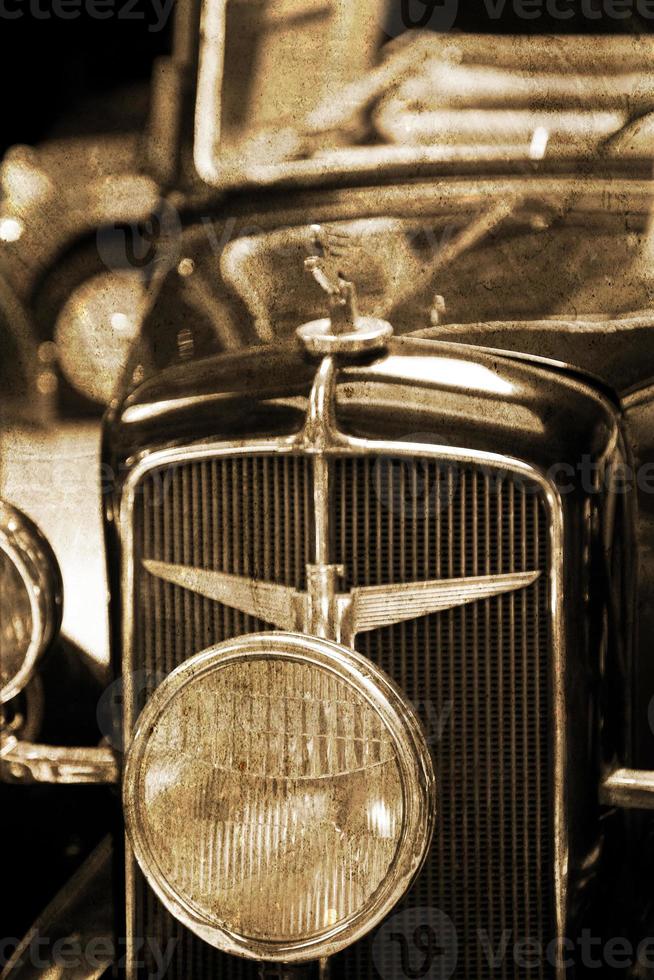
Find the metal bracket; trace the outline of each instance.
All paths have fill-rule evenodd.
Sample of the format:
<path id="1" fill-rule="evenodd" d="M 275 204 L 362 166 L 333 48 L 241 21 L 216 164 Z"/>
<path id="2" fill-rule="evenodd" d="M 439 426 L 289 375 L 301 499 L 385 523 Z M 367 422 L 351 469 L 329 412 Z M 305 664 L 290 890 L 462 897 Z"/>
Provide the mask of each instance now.
<path id="1" fill-rule="evenodd" d="M 600 790 L 600 800 L 602 804 L 632 809 L 654 809 L 654 771 L 621 768 L 613 771 L 603 780 Z"/>
<path id="2" fill-rule="evenodd" d="M 0 781 L 15 783 L 49 783 L 75 785 L 80 784 L 117 784 L 119 780 L 119 768 L 113 752 L 109 747 L 60 747 L 21 741 L 13 736 L 7 736 L 0 743 Z"/>

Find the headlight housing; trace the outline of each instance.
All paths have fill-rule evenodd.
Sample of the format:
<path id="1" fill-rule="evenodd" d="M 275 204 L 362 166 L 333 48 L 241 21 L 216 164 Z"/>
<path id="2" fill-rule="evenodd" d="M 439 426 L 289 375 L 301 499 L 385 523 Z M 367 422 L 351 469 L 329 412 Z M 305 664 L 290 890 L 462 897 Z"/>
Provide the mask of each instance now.
<path id="1" fill-rule="evenodd" d="M 49 646 L 61 625 L 62 607 L 62 582 L 58 563 L 47 540 L 34 523 L 15 507 L 0 501 L 0 703 L 4 704 L 20 693 L 32 677 L 40 657 Z"/>
<path id="2" fill-rule="evenodd" d="M 140 867 L 168 910 L 205 941 L 232 954 L 274 961 L 309 960 L 331 955 L 358 939 L 380 921 L 406 892 L 428 852 L 435 813 L 435 781 L 430 756 L 417 718 L 390 680 L 369 661 L 343 646 L 306 636 L 268 632 L 227 642 L 190 659 L 164 680 L 141 714 L 128 755 L 124 779 L 124 801 L 128 832 Z"/>

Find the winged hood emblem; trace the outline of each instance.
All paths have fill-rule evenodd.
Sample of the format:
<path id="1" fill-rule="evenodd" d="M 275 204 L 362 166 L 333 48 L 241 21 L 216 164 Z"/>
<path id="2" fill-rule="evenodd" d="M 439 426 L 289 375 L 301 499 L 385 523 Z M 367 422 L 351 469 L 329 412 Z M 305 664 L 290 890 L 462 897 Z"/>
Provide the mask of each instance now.
<path id="1" fill-rule="evenodd" d="M 339 593 L 331 587 L 336 578 L 344 574 L 341 566 L 308 566 L 308 591 L 302 592 L 287 586 L 265 582 L 244 576 L 145 559 L 142 564 L 153 576 L 238 610 L 284 630 L 314 633 L 317 607 L 329 606 L 328 614 L 332 627 L 329 631 L 336 640 L 350 643 L 357 634 L 526 588 L 538 579 L 541 571 L 533 571 L 353 588 L 349 593 Z"/>

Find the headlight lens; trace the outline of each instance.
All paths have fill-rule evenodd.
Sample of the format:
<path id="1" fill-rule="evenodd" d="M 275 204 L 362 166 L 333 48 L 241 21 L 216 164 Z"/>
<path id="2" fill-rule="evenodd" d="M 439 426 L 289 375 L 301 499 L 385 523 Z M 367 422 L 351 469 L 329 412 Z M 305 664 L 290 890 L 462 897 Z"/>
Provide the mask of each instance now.
<path id="1" fill-rule="evenodd" d="M 55 331 L 55 336 L 61 369 L 71 384 L 80 392 L 89 398 L 102 404 L 107 404 L 128 359 L 130 347 L 138 335 L 141 324 L 145 288 L 139 275 L 127 272 L 106 272 L 97 275 L 85 282 L 74 291 L 59 314 Z"/>
<path id="2" fill-rule="evenodd" d="M 349 945 L 378 922 L 403 895 L 423 861 L 430 840 L 435 809 L 433 768 L 418 722 L 390 681 L 367 661 L 346 648 L 312 638 L 283 634 L 260 634 L 230 642 L 191 659 L 162 683 L 140 718 L 127 762 L 124 791 L 128 828 L 137 859 L 156 892 L 170 911 L 205 940 L 229 952 L 271 960 L 315 959 Z"/>
<path id="3" fill-rule="evenodd" d="M 51 642 L 61 622 L 62 602 L 61 575 L 54 555 L 46 539 L 34 524 L 21 511 L 0 500 L 0 703 L 5 703 L 15 696 L 26 686 L 33 674 L 39 658 Z"/>

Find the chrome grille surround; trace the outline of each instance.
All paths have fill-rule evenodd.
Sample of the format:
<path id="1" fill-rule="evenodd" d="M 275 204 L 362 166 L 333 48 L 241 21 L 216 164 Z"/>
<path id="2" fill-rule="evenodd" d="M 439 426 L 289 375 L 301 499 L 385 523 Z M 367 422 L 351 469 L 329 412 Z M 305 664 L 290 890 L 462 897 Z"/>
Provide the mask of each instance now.
<path id="1" fill-rule="evenodd" d="M 556 489 L 542 474 L 521 461 L 496 454 L 429 444 L 378 441 L 348 436 L 337 429 L 334 412 L 335 368 L 330 358 L 326 358 L 321 367 L 311 396 L 306 426 L 299 434 L 284 438 L 227 444 L 206 443 L 156 452 L 143 457 L 129 473 L 121 503 L 120 534 L 123 558 L 123 673 L 125 680 L 124 738 L 127 745 L 136 717 L 135 691 L 131 687 L 132 671 L 138 667 L 132 660 L 135 639 L 134 604 L 135 599 L 134 536 L 135 501 L 141 481 L 154 470 L 179 464 L 240 457 L 293 456 L 313 459 L 314 553 L 317 561 L 328 561 L 330 533 L 329 471 L 331 458 L 366 456 L 418 457 L 461 466 L 476 466 L 516 476 L 539 486 L 545 506 L 548 525 L 549 585 L 551 628 L 552 685 L 550 701 L 554 724 L 553 765 L 553 833 L 555 916 L 558 936 L 565 936 L 567 857 L 564 793 L 565 726 L 564 647 L 561 598 L 562 568 L 562 506 Z M 135 935 L 135 868 L 129 850 L 126 859 L 127 917 L 128 943 Z M 128 948 L 128 978 L 136 978 L 136 950 Z"/>

